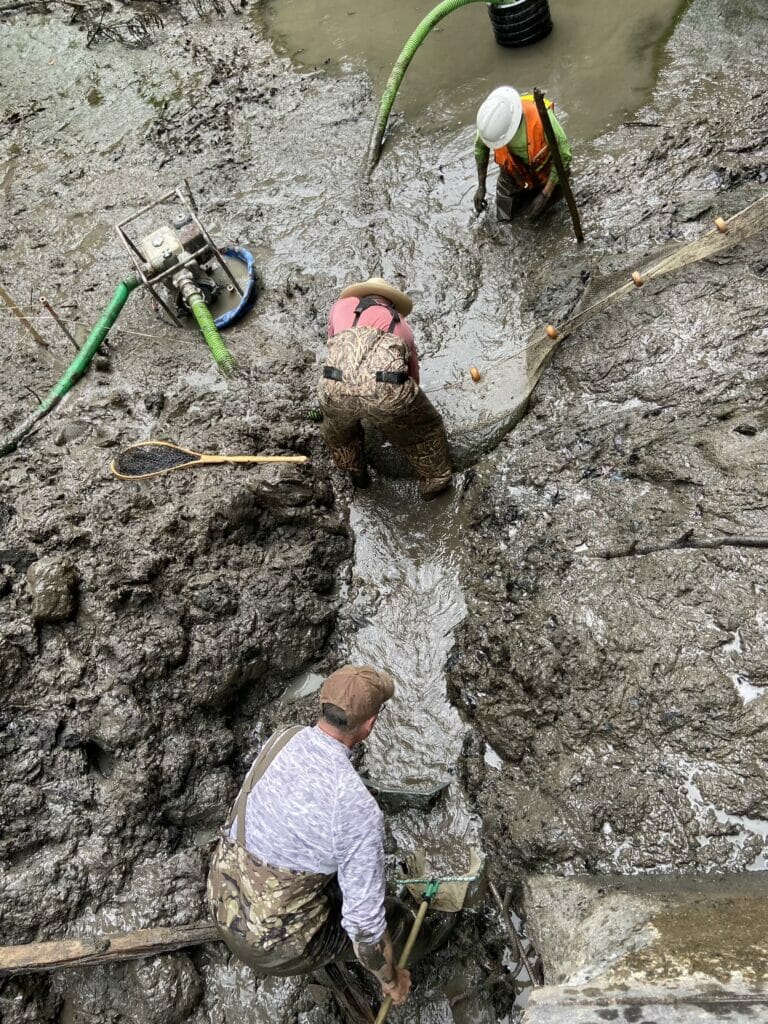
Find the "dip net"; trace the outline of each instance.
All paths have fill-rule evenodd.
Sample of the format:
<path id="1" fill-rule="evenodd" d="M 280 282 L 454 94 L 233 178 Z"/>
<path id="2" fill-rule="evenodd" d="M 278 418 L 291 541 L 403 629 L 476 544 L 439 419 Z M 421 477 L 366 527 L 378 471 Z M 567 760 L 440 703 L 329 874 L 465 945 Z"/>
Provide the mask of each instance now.
<path id="1" fill-rule="evenodd" d="M 457 864 L 450 866 L 430 856 L 423 850 L 414 851 L 405 857 L 406 866 L 416 877 L 399 880 L 416 900 L 420 901 L 423 897 L 425 886 L 432 878 L 441 882 L 438 891 L 431 903 L 433 909 L 445 912 L 455 913 L 462 909 L 467 898 L 468 890 L 477 890 L 483 875 L 484 864 L 476 850 L 470 848 L 463 850 L 463 860 L 461 873 L 454 875 L 447 873 L 446 868 L 456 870 Z"/>
<path id="2" fill-rule="evenodd" d="M 114 475 L 122 479 L 138 479 L 156 476 L 169 471 L 201 463 L 200 454 L 167 442 L 150 441 L 130 446 L 118 454 L 111 464 L 111 469 Z"/>

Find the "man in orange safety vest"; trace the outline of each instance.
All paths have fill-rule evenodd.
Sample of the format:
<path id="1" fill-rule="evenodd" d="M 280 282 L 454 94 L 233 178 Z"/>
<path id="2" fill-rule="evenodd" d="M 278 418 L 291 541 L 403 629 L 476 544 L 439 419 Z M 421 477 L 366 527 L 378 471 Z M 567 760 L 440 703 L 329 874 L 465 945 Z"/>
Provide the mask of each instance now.
<path id="1" fill-rule="evenodd" d="M 525 205 L 529 203 L 528 218 L 536 220 L 560 193 L 558 177 L 532 93 L 520 95 L 513 87 L 504 86 L 493 90 L 480 107 L 477 114 L 477 133 L 474 151 L 478 177 L 478 187 L 474 196 L 474 207 L 478 214 L 486 207 L 486 182 L 488 165 L 491 151 L 500 170 L 496 193 L 497 217 L 507 221 Z M 568 140 L 553 111 L 553 102 L 544 99 L 564 166 L 567 170 L 571 162 L 571 150 Z"/>

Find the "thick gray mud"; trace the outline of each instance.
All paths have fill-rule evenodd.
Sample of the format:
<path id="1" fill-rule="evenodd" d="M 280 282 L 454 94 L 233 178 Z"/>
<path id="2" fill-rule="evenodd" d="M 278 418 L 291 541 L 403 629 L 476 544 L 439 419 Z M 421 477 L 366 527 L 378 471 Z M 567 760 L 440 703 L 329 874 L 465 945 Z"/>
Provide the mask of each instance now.
<path id="1" fill-rule="evenodd" d="M 564 343 L 536 390 L 528 415 L 498 450 L 491 479 L 474 494 L 475 521 L 466 538 L 476 570 L 464 579 L 469 614 L 453 651 L 451 693 L 500 757 L 500 766 L 491 771 L 478 752 L 470 770 L 492 854 L 517 870 L 653 872 L 675 870 L 765 869 L 768 830 L 766 612 L 768 525 L 765 307 L 768 299 L 764 231 L 742 245 L 630 295 Z M 765 43 L 765 23 L 754 4 L 735 9 L 712 2 L 692 5 L 669 45 L 673 63 L 662 75 L 654 102 L 636 116 L 650 127 L 620 130 L 599 142 L 603 153 L 583 190 L 592 237 L 603 232 L 604 272 L 669 240 L 696 237 L 718 212 L 727 216 L 765 194 L 768 96 L 762 70 L 744 47 Z M 734 91 L 727 124 L 712 112 L 727 83 Z M 730 71 L 740 52 L 738 77 Z"/>
<path id="2" fill-rule="evenodd" d="M 500 884 L 533 869 L 630 871 L 763 866 L 768 802 L 765 735 L 766 560 L 760 547 L 668 548 L 682 537 L 766 536 L 765 236 L 635 294 L 564 343 L 538 387 L 530 413 L 505 441 L 483 426 L 522 417 L 529 386 L 524 340 L 540 322 L 562 322 L 588 291 L 672 242 L 685 241 L 762 195 L 766 174 L 765 26 L 759 2 L 694 1 L 673 35 L 660 85 L 636 124 L 583 145 L 576 186 L 588 240 L 576 251 L 564 209 L 538 228 L 471 216 L 471 129 L 432 135 L 403 122 L 368 188 L 358 176 L 376 100 L 363 74 L 298 73 L 245 15 L 170 25 L 153 46 L 133 51 L 109 42 L 87 50 L 78 29 L 34 16 L 9 21 L 0 178 L 7 213 L 0 242 L 0 279 L 51 344 L 43 350 L 1 309 L 0 427 L 7 430 L 35 406 L 69 360 L 68 342 L 38 311 L 40 294 L 82 327 L 90 327 L 129 268 L 111 226 L 186 176 L 215 239 L 247 245 L 255 254 L 263 290 L 252 316 L 226 334 L 244 376 L 223 382 L 196 333 L 171 330 L 136 293 L 110 337 L 111 354 L 0 468 L 0 669 L 3 678 L 2 935 L 6 943 L 199 919 L 208 845 L 255 751 L 276 724 L 310 718 L 313 699 L 277 700 L 294 679 L 325 672 L 346 657 L 381 659 L 399 676 L 402 704 L 390 709 L 361 765 L 375 781 L 412 789 L 452 780 L 433 808 L 393 808 L 388 850 L 394 875 L 400 853 L 424 844 L 447 870 L 476 842 Z M 454 494 L 423 508 L 410 481 L 378 478 L 372 492 L 354 499 L 334 475 L 306 409 L 312 405 L 327 310 L 342 283 L 379 272 L 410 290 L 425 382 L 469 464 L 498 442 L 498 453 L 460 475 Z M 333 1021 L 302 979 L 260 983 L 214 947 L 132 964 L 0 982 L 0 1011 L 11 1024 Z M 420 984 L 408 1021 L 505 1020 L 515 999 L 505 976 L 505 940 L 487 905 L 468 916 L 447 949 L 415 974 Z M 113 480 L 108 463 L 120 446 L 152 435 L 209 451 L 303 452 L 310 468 L 181 473 L 137 486 Z M 514 353 L 504 372 L 473 385 L 466 370 Z M 451 694 L 464 719 L 444 699 L 446 658 Z"/>

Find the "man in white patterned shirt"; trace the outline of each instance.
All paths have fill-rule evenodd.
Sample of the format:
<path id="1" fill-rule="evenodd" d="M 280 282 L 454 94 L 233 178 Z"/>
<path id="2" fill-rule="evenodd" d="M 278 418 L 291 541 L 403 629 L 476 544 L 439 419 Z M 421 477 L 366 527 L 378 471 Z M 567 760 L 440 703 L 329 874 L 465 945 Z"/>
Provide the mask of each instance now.
<path id="1" fill-rule="evenodd" d="M 409 970 L 397 968 L 387 919 L 398 937 L 405 938 L 413 913 L 397 900 L 385 900 L 384 835 L 382 812 L 349 761 L 351 749 L 370 735 L 381 707 L 395 693 L 392 677 L 369 666 L 347 665 L 328 676 L 320 692 L 321 716 L 314 727 L 295 727 L 272 737 L 261 751 L 242 787 L 213 858 L 208 883 L 209 903 L 222 938 L 233 952 L 261 975 L 285 975 L 309 972 L 328 963 L 355 957 L 378 978 L 383 994 L 399 1004 L 406 1000 L 411 984 Z"/>

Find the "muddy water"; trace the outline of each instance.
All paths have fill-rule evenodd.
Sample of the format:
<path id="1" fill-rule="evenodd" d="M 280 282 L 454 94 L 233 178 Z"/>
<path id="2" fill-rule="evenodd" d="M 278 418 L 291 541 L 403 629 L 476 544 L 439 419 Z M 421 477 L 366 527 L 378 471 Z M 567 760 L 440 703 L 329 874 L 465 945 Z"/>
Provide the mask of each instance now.
<path id="1" fill-rule="evenodd" d="M 546 87 L 566 113 L 569 132 L 577 139 L 593 138 L 637 109 L 648 97 L 658 69 L 662 46 L 687 0 L 650 0 L 642 5 L 627 0 L 549 0 L 554 27 L 551 35 L 534 46 L 509 50 L 496 45 L 485 4 L 471 4 L 448 15 L 430 33 L 411 62 L 394 108 L 429 132 L 472 123 L 480 97 L 499 84 Z M 310 0 L 267 0 L 259 14 L 280 48 L 303 65 L 346 64 L 366 67 L 379 96 L 399 53 L 416 25 L 438 4 L 428 1 L 392 0 L 386 3 L 357 0 L 320 6 Z"/>
<path id="2" fill-rule="evenodd" d="M 414 501 L 413 486 L 385 484 L 356 499 L 351 520 L 356 536 L 356 574 L 362 586 L 376 593 L 377 610 L 350 642 L 350 657 L 389 668 L 400 684 L 396 696 L 381 718 L 368 745 L 368 772 L 375 781 L 427 788 L 444 780 L 457 760 L 465 730 L 455 710 L 446 701 L 443 668 L 453 642 L 453 629 L 463 618 L 466 611 L 459 586 L 456 549 L 457 517 L 455 508 L 432 509 Z"/>
<path id="3" fill-rule="evenodd" d="M 445 664 L 453 645 L 453 632 L 467 614 L 459 581 L 462 531 L 466 528 L 464 509 L 457 493 L 447 495 L 426 506 L 418 499 L 413 483 L 379 479 L 368 492 L 358 492 L 350 513 L 356 541 L 353 589 L 362 595 L 363 621 L 347 642 L 346 655 L 352 661 L 384 666 L 397 680 L 396 696 L 385 708 L 366 746 L 363 773 L 386 792 L 381 798 L 387 812 L 387 824 L 401 869 L 429 874 L 464 875 L 471 870 L 472 853 L 483 859 L 480 823 L 455 775 L 467 728 L 446 696 Z M 424 991 L 413 994 L 409 1020 L 491 1023 L 496 1019 L 482 1001 L 456 1002 L 457 987 L 466 989 L 468 982 L 463 963 L 456 961 L 449 977 L 437 979 Z M 425 804 L 422 794 L 447 781 L 448 785 L 438 798 Z M 469 888 L 467 906 L 476 901 L 477 885 Z"/>

